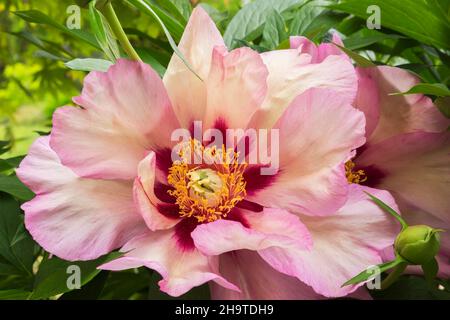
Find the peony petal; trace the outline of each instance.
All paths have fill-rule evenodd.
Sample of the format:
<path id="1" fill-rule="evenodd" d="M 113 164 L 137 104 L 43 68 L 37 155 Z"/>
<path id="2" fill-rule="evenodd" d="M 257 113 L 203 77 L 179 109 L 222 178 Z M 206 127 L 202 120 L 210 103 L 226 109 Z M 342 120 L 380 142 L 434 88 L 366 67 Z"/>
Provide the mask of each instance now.
<path id="1" fill-rule="evenodd" d="M 364 115 L 349 104 L 345 98 L 328 89 L 311 89 L 296 98 L 272 129 L 279 129 L 279 135 L 280 149 L 279 153 L 280 167 L 275 180 L 266 188 L 249 197 L 251 201 L 267 206 L 278 206 L 293 212 L 314 215 L 323 215 L 332 214 L 345 203 L 348 185 L 342 163 L 348 160 L 352 155 L 354 150 L 364 143 Z"/>
<path id="2" fill-rule="evenodd" d="M 61 164 L 56 154 L 49 146 L 49 137 L 41 137 L 34 142 L 27 155 L 17 170 L 17 174 L 21 180 L 36 193 L 36 197 L 22 206 L 25 213 L 25 225 L 35 240 L 47 251 L 61 258 L 68 260 L 89 260 L 94 259 L 119 247 L 146 228 L 135 208 L 132 196 L 132 183 L 127 181 L 101 180 L 95 180 L 80 178 L 69 169 Z"/>
<path id="3" fill-rule="evenodd" d="M 357 90 L 357 82 L 356 73 L 352 64 L 343 56 L 329 56 L 323 62 L 316 64 L 310 64 L 311 60 L 309 54 L 301 54 L 295 49 L 266 52 L 261 55 L 269 71 L 268 84 L 268 92 L 261 109 L 253 118 L 250 127 L 257 128 L 270 128 L 279 118 L 294 99 L 294 98 L 311 88 L 324 88 L 332 90 L 349 104 L 353 103 Z"/>
<path id="4" fill-rule="evenodd" d="M 100 266 L 100 269 L 116 271 L 144 266 L 157 271 L 163 278 L 159 283 L 161 290 L 172 296 L 179 296 L 187 292 L 194 287 L 199 286 L 211 280 L 228 289 L 240 291 L 237 287 L 226 280 L 218 274 L 218 257 L 206 257 L 197 250 L 182 250 L 177 244 L 175 239 L 173 230 L 166 230 L 162 231 L 149 232 L 136 237 L 126 244 L 120 251 L 126 252 L 124 256 Z"/>
<path id="5" fill-rule="evenodd" d="M 174 54 L 169 64 L 163 80 L 168 92 L 178 118 L 183 127 L 188 128 L 193 120 L 202 120 L 206 109 L 206 89 L 205 82 L 208 76 L 211 63 L 213 48 L 216 46 L 225 46 L 224 42 L 220 33 L 214 23 L 202 7 L 198 6 L 193 11 L 190 18 L 178 47 L 186 59 L 195 71 L 203 80 L 201 80 L 190 70 L 186 66 L 180 58 Z"/>
<path id="6" fill-rule="evenodd" d="M 241 292 L 232 291 L 225 288 L 214 283 L 211 283 L 211 299 L 222 300 L 277 300 L 281 299 L 286 300 L 310 300 L 323 298 L 302 282 L 295 278 L 278 272 L 268 265 L 257 253 L 245 250 L 240 250 L 220 255 L 220 272 L 228 279 L 241 288 Z"/>
<path id="7" fill-rule="evenodd" d="M 263 258 L 279 271 L 298 278 L 307 284 L 313 287 L 316 292 L 328 297 L 344 296 L 356 290 L 359 285 L 340 288 L 342 284 L 368 267 L 382 262 L 380 252 L 388 246 L 393 244 L 396 235 L 399 231 L 398 223 L 388 214 L 375 205 L 363 191 L 368 191 L 395 209 L 397 208 L 393 199 L 388 192 L 352 185 L 350 189 L 349 198 L 346 204 L 335 215 L 326 217 L 303 217 L 302 220 L 311 232 L 314 244 L 311 251 L 299 250 L 295 251 L 291 250 L 290 255 L 286 257 L 286 252 L 282 251 L 277 248 L 271 248 L 259 252 Z M 283 261 L 283 264 L 276 265 L 276 261 Z M 284 267 L 289 264 L 289 268 Z"/>
<path id="8" fill-rule="evenodd" d="M 421 94 L 407 95 L 389 95 L 393 93 L 406 92 L 412 87 L 420 82 L 418 78 L 407 71 L 399 68 L 384 66 L 370 68 L 357 68 L 359 82 L 363 84 L 360 88 L 355 102 L 355 106 L 363 111 L 367 116 L 370 121 L 368 140 L 371 143 L 376 143 L 400 133 L 408 133 L 421 131 L 436 132 L 440 132 L 446 129 L 450 123 L 434 105 L 431 99 Z M 375 125 L 371 122 L 376 122 L 376 130 Z"/>
<path id="9" fill-rule="evenodd" d="M 352 104 L 364 113 L 366 118 L 366 137 L 370 137 L 375 130 L 377 126 L 380 119 L 380 96 L 378 90 L 379 90 L 376 82 L 369 77 L 365 76 L 365 72 L 363 68 L 357 68 L 358 78 L 358 90 L 355 102 Z"/>
<path id="10" fill-rule="evenodd" d="M 155 184 L 155 152 L 150 152 L 148 156 L 138 164 L 138 176 L 135 180 L 134 185 L 134 197 L 138 210 L 143 217 L 149 229 L 153 231 L 163 229 L 169 229 L 175 226 L 181 219 L 167 216 L 162 214 L 158 209 L 158 207 L 163 205 L 161 201 L 156 196 L 154 192 Z"/>
<path id="11" fill-rule="evenodd" d="M 207 112 L 204 126 L 207 128 L 212 127 L 217 119 L 223 119 L 229 128 L 238 129 L 245 129 L 251 117 L 254 113 L 261 105 L 265 97 L 267 90 L 266 80 L 268 75 L 268 72 L 259 54 L 251 49 L 244 47 L 232 51 L 228 53 L 222 48 L 214 48 L 211 68 L 207 83 Z"/>
<path id="12" fill-rule="evenodd" d="M 100 72 L 91 72 L 85 79 L 82 94 L 73 100 L 84 108 L 60 107 L 53 116 L 53 126 L 50 144 L 60 158 L 62 163 L 70 168 L 80 176 L 94 178 L 119 179 L 132 179 L 136 176 L 137 164 L 144 158 L 146 149 L 165 146 L 169 144 L 172 131 L 179 126 L 174 115 L 167 94 L 160 78 L 149 66 L 143 63 L 119 59 L 116 64 L 110 67 L 106 73 Z M 164 122 L 164 126 L 159 125 Z"/>
<path id="13" fill-rule="evenodd" d="M 324 61 L 328 56 L 335 55 L 342 56 L 349 61 L 351 60 L 334 44 L 341 46 L 344 45 L 341 39 L 337 33 L 333 33 L 332 43 L 323 43 L 318 46 L 313 42 L 305 37 L 299 36 L 294 36 L 290 37 L 290 47 L 294 49 L 299 49 L 301 53 L 305 53 L 309 54 L 312 58 L 310 63 L 320 63 Z"/>
<path id="14" fill-rule="evenodd" d="M 450 204 L 448 200 L 450 196 L 450 136 L 449 132 L 441 133 L 425 133 L 421 132 L 398 135 L 377 144 L 371 144 L 354 160 L 359 168 L 373 167 L 382 172 L 384 177 L 377 184 L 377 188 L 388 190 L 403 203 L 429 213 L 450 224 Z M 371 182 L 369 173 L 367 183 Z"/>
<path id="15" fill-rule="evenodd" d="M 263 212 L 252 212 L 243 210 L 243 216 L 250 225 L 249 228 L 243 226 L 240 222 L 221 219 L 211 223 L 203 224 L 199 225 L 191 234 L 196 247 L 202 252 L 207 255 L 218 255 L 227 252 L 241 249 L 260 250 L 274 246 L 282 248 L 294 247 L 307 250 L 311 245 L 311 239 L 308 231 L 300 221 L 297 216 L 291 214 L 283 210 L 271 208 L 265 208 Z"/>

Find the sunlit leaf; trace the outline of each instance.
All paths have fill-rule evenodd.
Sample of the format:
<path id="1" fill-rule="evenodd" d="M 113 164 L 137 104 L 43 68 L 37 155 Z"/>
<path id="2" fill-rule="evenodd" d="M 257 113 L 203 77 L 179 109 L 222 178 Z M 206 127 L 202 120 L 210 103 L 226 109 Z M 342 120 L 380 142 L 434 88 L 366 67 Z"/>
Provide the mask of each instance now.
<path id="1" fill-rule="evenodd" d="M 75 59 L 65 63 L 65 65 L 69 68 L 74 70 L 85 71 L 99 71 L 106 72 L 108 69 L 113 63 L 110 61 L 102 59 L 86 58 L 82 59 L 78 58 L 76 59 Z"/>

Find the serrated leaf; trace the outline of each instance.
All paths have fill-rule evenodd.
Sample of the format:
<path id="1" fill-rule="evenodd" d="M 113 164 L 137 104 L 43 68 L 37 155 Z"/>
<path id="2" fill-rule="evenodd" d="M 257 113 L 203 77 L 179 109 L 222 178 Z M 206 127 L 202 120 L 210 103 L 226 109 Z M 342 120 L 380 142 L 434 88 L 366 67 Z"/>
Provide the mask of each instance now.
<path id="1" fill-rule="evenodd" d="M 73 70 L 86 71 L 88 72 L 93 71 L 99 71 L 106 72 L 111 65 L 113 65 L 112 61 L 101 59 L 88 58 L 80 59 L 82 58 L 77 58 L 65 63 L 65 65 L 69 68 Z"/>
<path id="2" fill-rule="evenodd" d="M 230 48 L 235 48 L 237 44 L 234 40 L 237 39 L 251 41 L 257 38 L 262 33 L 265 22 L 266 23 L 268 15 L 272 10 L 274 10 L 281 14 L 282 13 L 292 9 L 297 8 L 304 4 L 307 0 L 286 0 L 282 1 L 264 0 L 257 0 L 249 3 L 242 8 L 233 18 L 228 25 L 224 35 L 225 44 Z"/>

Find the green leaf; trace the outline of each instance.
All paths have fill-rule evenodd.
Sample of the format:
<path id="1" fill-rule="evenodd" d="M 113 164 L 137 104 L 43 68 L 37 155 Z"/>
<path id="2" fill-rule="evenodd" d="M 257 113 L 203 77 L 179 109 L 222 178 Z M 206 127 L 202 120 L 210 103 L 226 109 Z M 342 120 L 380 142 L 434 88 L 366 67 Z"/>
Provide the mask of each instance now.
<path id="1" fill-rule="evenodd" d="M 439 98 L 435 100 L 435 104 L 442 113 L 448 118 L 450 118 L 450 97 L 442 97 L 444 98 Z"/>
<path id="2" fill-rule="evenodd" d="M 365 68 L 366 67 L 372 67 L 376 66 L 376 64 L 355 52 L 349 49 L 339 45 L 335 44 L 334 45 L 338 47 L 351 58 L 354 60 L 357 66 Z"/>
<path id="3" fill-rule="evenodd" d="M 12 169 L 17 168 L 22 160 L 23 160 L 24 156 L 18 156 L 14 157 L 6 159 L 0 159 L 0 172 L 4 172 L 4 171 Z"/>
<path id="4" fill-rule="evenodd" d="M 148 64 L 162 77 L 167 69 L 152 55 L 152 53 L 145 48 L 135 48 L 137 53 L 138 53 L 142 60 L 144 62 Z"/>
<path id="5" fill-rule="evenodd" d="M 449 97 L 450 95 L 450 91 L 444 84 L 438 83 L 432 84 L 426 83 L 422 83 L 417 85 L 416 85 L 407 91 L 406 92 L 398 93 L 393 93 L 390 95 L 402 95 L 417 94 L 421 94 L 432 95 L 440 97 Z"/>
<path id="6" fill-rule="evenodd" d="M 351 50 L 356 50 L 360 49 L 365 48 L 375 43 L 381 42 L 387 40 L 391 40 L 391 39 L 395 40 L 403 38 L 402 36 L 394 34 L 386 34 L 375 30 L 363 29 L 355 33 L 348 37 L 344 41 L 345 47 Z"/>
<path id="7" fill-rule="evenodd" d="M 5 153 L 9 151 L 11 147 L 11 141 L 5 140 L 0 140 L 0 154 L 1 154 Z"/>
<path id="8" fill-rule="evenodd" d="M 67 261 L 57 258 L 58 257 L 47 258 L 41 263 L 36 277 L 33 292 L 30 298 L 33 299 L 39 299 L 48 298 L 63 293 L 71 291 L 67 285 L 68 278 L 73 274 L 68 273 L 68 267 L 74 265 L 80 267 L 80 282 L 81 286 L 85 285 L 95 277 L 101 270 L 97 269 L 98 266 L 111 260 L 118 257 L 118 253 L 111 253 L 111 254 L 103 256 L 95 260 L 87 261 Z"/>
<path id="9" fill-rule="evenodd" d="M 283 17 L 275 10 L 271 10 L 268 17 L 264 27 L 263 36 L 263 40 L 260 46 L 266 47 L 273 50 L 273 49 L 277 48 L 279 44 L 288 38 L 288 34 L 287 33 L 286 28 Z"/>
<path id="10" fill-rule="evenodd" d="M 91 28 L 93 31 L 96 39 L 101 48 L 106 55 L 111 61 L 115 62 L 120 56 L 119 47 L 111 29 L 108 23 L 103 15 L 100 11 L 96 9 L 96 0 L 94 0 L 89 3 L 89 17 Z"/>
<path id="11" fill-rule="evenodd" d="M 435 279 L 437 275 L 439 270 L 439 266 L 437 260 L 434 258 L 427 263 L 421 266 L 424 273 L 425 279 L 430 283 L 432 283 L 434 279 Z"/>
<path id="12" fill-rule="evenodd" d="M 450 23 L 438 6 L 432 5 L 429 1 L 407 0 L 402 0 L 401 4 L 396 0 L 343 0 L 338 4 L 332 5 L 329 7 L 366 19 L 372 14 L 367 12 L 367 7 L 375 5 L 380 8 L 381 16 L 380 22 L 383 27 L 391 29 L 406 35 L 424 43 L 442 48 L 449 49 L 450 45 L 449 37 L 450 31 Z"/>
<path id="13" fill-rule="evenodd" d="M 85 42 L 98 49 L 100 48 L 97 42 L 93 36 L 83 30 L 73 29 L 68 29 L 63 25 L 55 21 L 47 15 L 40 11 L 36 10 L 28 10 L 26 11 L 18 11 L 12 12 L 16 15 L 28 22 L 48 25 L 53 27 L 68 35 L 69 35 L 77 39 Z"/>
<path id="14" fill-rule="evenodd" d="M 290 28 L 290 35 L 302 35 L 312 40 L 316 39 L 318 40 L 332 28 L 339 24 L 345 17 L 345 15 L 327 10 L 324 6 L 329 3 L 329 1 L 317 0 L 309 2 L 300 8 L 294 15 Z"/>
<path id="15" fill-rule="evenodd" d="M 26 300 L 30 296 L 31 292 L 26 291 L 19 289 L 12 289 L 8 290 L 0 290 L 0 300 Z"/>
<path id="16" fill-rule="evenodd" d="M 170 1 L 167 1 L 173 3 L 185 19 L 186 23 L 187 22 L 189 18 L 192 11 L 192 9 L 191 2 L 188 0 L 174 0 Z"/>
<path id="17" fill-rule="evenodd" d="M 377 276 L 381 274 L 381 273 L 391 269 L 404 262 L 402 259 L 397 259 L 392 261 L 378 265 L 378 270 L 374 269 L 369 270 L 365 270 L 343 284 L 342 287 L 346 286 L 360 283 Z M 377 272 L 372 272 L 376 270 Z"/>
<path id="18" fill-rule="evenodd" d="M 291 23 L 290 30 L 290 35 L 304 35 L 308 29 L 313 23 L 318 16 L 325 11 L 325 8 L 318 5 L 318 2 L 321 3 L 324 1 L 313 1 L 308 3 L 302 7 L 294 14 L 294 18 Z"/>
<path id="19" fill-rule="evenodd" d="M 0 191 L 7 193 L 21 200 L 25 200 L 26 201 L 31 199 L 34 197 L 34 193 L 30 190 L 14 175 L 8 176 L 0 175 Z"/>
<path id="20" fill-rule="evenodd" d="M 153 6 L 146 1 L 142 0 L 127 0 L 134 6 L 145 13 L 155 18 L 162 28 L 172 48 L 177 56 L 181 59 L 188 69 L 194 73 L 200 80 L 202 80 L 200 76 L 195 72 L 189 62 L 185 58 L 177 46 L 174 39 L 172 37 L 170 32 L 168 28 L 163 21 L 163 18 L 160 18 L 159 13 L 160 15 L 160 10 L 157 10 L 157 7 Z"/>
<path id="21" fill-rule="evenodd" d="M 165 34 L 170 34 L 176 42 L 180 40 L 184 30 L 184 25 L 169 15 L 167 12 L 151 2 L 146 0 L 126 0 L 142 12 L 155 18 L 162 28 Z"/>
<path id="22" fill-rule="evenodd" d="M 80 59 L 82 58 L 77 58 L 65 63 L 65 65 L 69 68 L 73 70 L 86 71 L 90 72 L 91 71 L 99 71 L 106 72 L 111 65 L 113 65 L 112 61 L 101 59 L 88 58 Z"/>
<path id="23" fill-rule="evenodd" d="M 145 268 L 135 269 L 127 270 L 119 272 L 111 272 L 100 297 L 100 299 L 111 300 L 124 299 L 128 299 L 134 294 L 139 291 L 144 290 L 148 291 L 147 287 L 148 288 L 151 282 L 151 270 Z"/>
<path id="24" fill-rule="evenodd" d="M 184 28 L 189 18 L 191 11 L 192 8 L 190 3 L 189 0 L 173 0 L 169 1 L 165 0 L 159 0 L 157 3 L 161 8 L 165 10 L 171 15 L 172 15 Z"/>
<path id="25" fill-rule="evenodd" d="M 406 275 L 402 276 L 388 288 L 384 290 L 370 290 L 371 296 L 376 300 L 450 300 L 450 286 L 448 281 L 444 281 L 434 280 L 432 286 L 423 278 L 417 276 Z"/>
<path id="26" fill-rule="evenodd" d="M 381 200 L 379 199 L 367 192 L 365 192 L 379 207 L 385 211 L 390 214 L 399 221 L 402 227 L 402 230 L 406 229 L 408 226 L 408 225 L 405 220 L 401 217 L 399 213 L 398 213 L 393 209 Z"/>
<path id="27" fill-rule="evenodd" d="M 79 289 L 70 291 L 62 295 L 58 300 L 97 300 L 100 296 L 103 290 L 108 277 L 110 272 L 108 271 L 102 270 L 99 274 L 95 276 L 93 280 L 84 285 Z"/>
<path id="28" fill-rule="evenodd" d="M 286 0 L 282 1 L 264 0 L 257 0 L 249 3 L 242 8 L 233 18 L 229 24 L 224 34 L 224 38 L 226 45 L 230 48 L 235 48 L 237 44 L 233 41 L 236 39 L 251 41 L 257 38 L 262 32 L 268 16 L 272 10 L 276 10 L 280 14 L 289 10 L 299 7 L 304 4 L 307 0 Z"/>
<path id="29" fill-rule="evenodd" d="M 0 195 L 0 255 L 22 273 L 28 276 L 31 276 L 32 265 L 34 261 L 34 248 L 35 244 L 24 227 L 23 216 L 19 203 L 9 196 Z M 1 262 L 3 265 L 6 261 Z"/>

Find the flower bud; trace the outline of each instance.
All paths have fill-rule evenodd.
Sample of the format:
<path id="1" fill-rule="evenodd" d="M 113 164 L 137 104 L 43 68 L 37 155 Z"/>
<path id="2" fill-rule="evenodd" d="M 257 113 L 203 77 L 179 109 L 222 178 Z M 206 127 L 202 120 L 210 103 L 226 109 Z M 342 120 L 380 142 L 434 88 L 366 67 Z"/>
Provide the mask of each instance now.
<path id="1" fill-rule="evenodd" d="M 416 225 L 414 226 L 409 226 L 398 235 L 395 241 L 395 246 L 396 252 L 410 263 L 416 265 L 422 265 L 428 262 L 435 257 L 439 250 L 440 244 L 439 236 L 438 232 L 443 230 L 434 229 L 425 225 Z"/>

